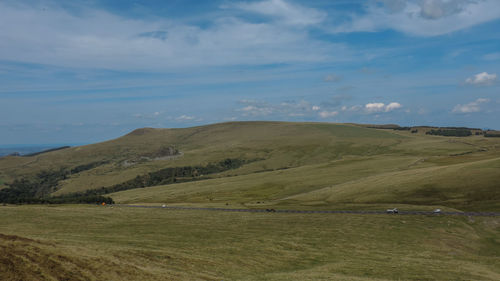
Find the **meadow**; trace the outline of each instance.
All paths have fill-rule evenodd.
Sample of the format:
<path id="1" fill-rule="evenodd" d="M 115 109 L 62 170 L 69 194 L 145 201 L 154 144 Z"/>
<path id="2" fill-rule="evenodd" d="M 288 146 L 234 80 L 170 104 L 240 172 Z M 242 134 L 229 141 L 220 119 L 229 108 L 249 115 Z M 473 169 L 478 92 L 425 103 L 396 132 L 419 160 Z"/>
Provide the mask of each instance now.
<path id="1" fill-rule="evenodd" d="M 141 184 L 163 182 L 157 171 L 190 171 L 190 175 L 170 176 L 168 183 L 104 194 L 120 204 L 275 209 L 324 210 L 383 210 L 396 207 L 405 211 L 416 210 L 431 211 L 437 208 L 447 211 L 500 211 L 500 138 L 486 138 L 482 136 L 448 137 L 346 124 L 268 122 L 234 122 L 182 129 L 138 129 L 118 139 L 91 145 L 69 148 L 27 157 L 0 157 L 0 179 L 6 189 L 16 179 L 36 180 L 52 198 L 77 192 L 89 192 L 139 179 Z M 259 213 L 247 213 L 88 205 L 8 205 L 0 206 L 0 271 L 3 280 L 413 280 L 500 280 L 500 217 L 480 217 L 429 215 L 387 215 Z M 203 175 L 191 172 L 227 159 L 237 159 L 238 165 Z M 163 156 L 165 151 L 180 151 L 175 155 Z"/>
<path id="2" fill-rule="evenodd" d="M 0 233 L 0 269 L 4 280 L 275 280 L 499 280 L 500 274 L 499 219 L 487 217 L 422 216 L 400 215 L 359 215 L 252 213 L 232 213 L 208 211 L 183 211 L 179 210 L 71 205 L 53 206 L 1 206 Z"/>

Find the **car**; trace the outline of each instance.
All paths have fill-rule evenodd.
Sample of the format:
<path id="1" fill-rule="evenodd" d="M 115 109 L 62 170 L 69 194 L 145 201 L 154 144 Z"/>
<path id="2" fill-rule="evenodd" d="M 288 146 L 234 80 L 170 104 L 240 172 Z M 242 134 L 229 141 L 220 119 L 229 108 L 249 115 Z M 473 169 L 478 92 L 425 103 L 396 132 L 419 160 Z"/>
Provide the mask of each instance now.
<path id="1" fill-rule="evenodd" d="M 435 214 L 440 214 L 441 213 L 441 209 L 437 208 L 439 209 L 436 209 L 432 212 Z"/>
<path id="2" fill-rule="evenodd" d="M 391 214 L 397 214 L 399 212 L 397 208 L 392 208 L 394 209 L 388 209 L 387 208 L 386 213 Z"/>
<path id="3" fill-rule="evenodd" d="M 166 208 L 166 205 L 164 204 L 160 207 L 165 208 Z"/>

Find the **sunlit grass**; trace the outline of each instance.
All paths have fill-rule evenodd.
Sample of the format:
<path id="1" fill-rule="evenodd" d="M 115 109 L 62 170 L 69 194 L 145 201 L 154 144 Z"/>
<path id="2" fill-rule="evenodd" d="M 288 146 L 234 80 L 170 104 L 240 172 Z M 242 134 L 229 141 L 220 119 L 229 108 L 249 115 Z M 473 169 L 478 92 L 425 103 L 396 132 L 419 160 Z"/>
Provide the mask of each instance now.
<path id="1" fill-rule="evenodd" d="M 497 218 L 430 216 L 353 215 L 241 213 L 187 211 L 117 207 L 81 206 L 23 206 L 19 207 L 1 207 L 0 233 L 17 235 L 29 238 L 56 242 L 50 246 L 39 246 L 73 259 L 84 259 L 86 263 L 82 270 L 90 279 L 135 280 L 143 274 L 151 280 L 177 279 L 238 280 L 285 280 L 289 279 L 358 280 L 377 278 L 383 280 L 497 280 L 500 276 L 498 229 L 499 222 Z M 99 264 L 106 264 L 105 271 Z"/>

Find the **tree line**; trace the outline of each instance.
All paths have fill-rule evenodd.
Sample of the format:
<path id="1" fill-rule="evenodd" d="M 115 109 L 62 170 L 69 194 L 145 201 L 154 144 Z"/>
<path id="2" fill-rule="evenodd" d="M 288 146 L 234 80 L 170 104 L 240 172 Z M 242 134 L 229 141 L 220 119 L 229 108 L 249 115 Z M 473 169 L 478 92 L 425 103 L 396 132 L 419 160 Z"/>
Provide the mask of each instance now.
<path id="1" fill-rule="evenodd" d="M 455 128 L 457 129 L 436 129 L 438 130 L 433 129 L 427 132 L 425 134 L 432 135 L 451 136 L 464 137 L 472 135 L 472 134 L 471 130 L 467 129 L 459 128 Z"/>
<path id="2" fill-rule="evenodd" d="M 187 166 L 166 168 L 143 175 L 138 175 L 133 179 L 107 187 L 100 187 L 102 188 L 88 190 L 79 194 L 83 196 L 98 195 L 102 195 L 131 189 L 178 183 L 207 179 L 206 175 L 218 173 L 238 168 L 256 160 L 228 159 L 215 163 L 211 163 L 205 166 Z"/>
<path id="3" fill-rule="evenodd" d="M 69 175 L 92 169 L 97 166 L 104 164 L 106 162 L 95 162 L 75 167 L 71 169 L 63 169 L 52 171 L 42 171 L 32 178 L 15 180 L 5 188 L 0 190 L 0 203 L 21 204 L 42 204 L 46 203 L 51 204 L 76 203 L 114 203 L 111 197 L 102 196 L 111 193 L 130 189 L 200 180 L 205 179 L 207 175 L 223 172 L 229 170 L 238 168 L 245 164 L 256 160 L 231 159 L 229 158 L 216 163 L 210 163 L 205 166 L 187 166 L 166 168 L 135 177 L 134 179 L 117 184 L 111 186 L 58 196 L 49 196 L 57 188 L 59 181 L 66 179 Z"/>
<path id="4" fill-rule="evenodd" d="M 111 198 L 98 197 L 92 196 L 70 196 L 50 197 L 49 194 L 55 191 L 60 181 L 67 179 L 70 175 L 94 168 L 107 162 L 103 161 L 77 166 L 71 169 L 66 169 L 62 168 L 58 170 L 45 170 L 38 173 L 33 177 L 29 178 L 16 179 L 12 183 L 7 184 L 7 188 L 0 189 L 0 203 L 19 204 L 63 203 L 89 203 L 112 202 Z"/>

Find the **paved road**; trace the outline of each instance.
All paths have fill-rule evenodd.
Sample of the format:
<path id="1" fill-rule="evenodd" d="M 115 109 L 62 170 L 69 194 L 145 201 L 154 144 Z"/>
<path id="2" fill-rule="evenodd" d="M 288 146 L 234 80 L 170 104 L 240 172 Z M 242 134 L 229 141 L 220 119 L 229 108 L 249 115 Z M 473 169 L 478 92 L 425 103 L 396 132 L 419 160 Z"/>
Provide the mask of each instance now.
<path id="1" fill-rule="evenodd" d="M 116 204 L 116 206 L 124 207 L 147 208 L 175 209 L 178 210 L 193 210 L 214 211 L 237 212 L 266 213 L 290 213 L 313 214 L 364 214 L 368 215 L 373 214 L 387 214 L 385 210 L 379 211 L 346 210 L 304 210 L 262 209 L 243 209 L 221 208 L 213 208 L 173 206 L 168 206 L 164 207 L 160 206 L 128 205 L 120 204 Z M 445 212 L 443 211 L 438 214 L 443 215 L 472 216 L 500 216 L 500 212 Z M 399 211 L 399 214 L 389 214 L 392 215 L 437 215 L 430 211 Z"/>

